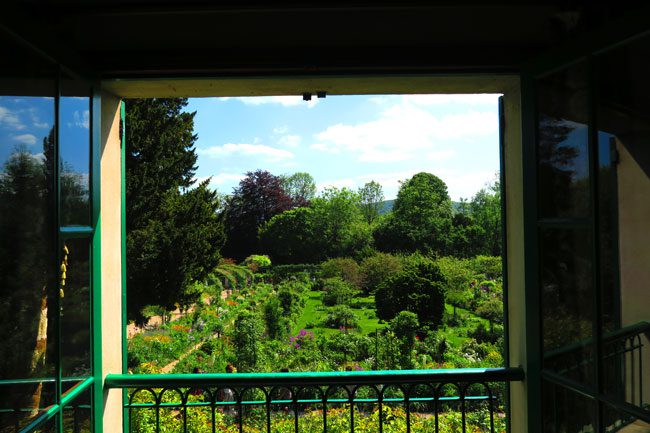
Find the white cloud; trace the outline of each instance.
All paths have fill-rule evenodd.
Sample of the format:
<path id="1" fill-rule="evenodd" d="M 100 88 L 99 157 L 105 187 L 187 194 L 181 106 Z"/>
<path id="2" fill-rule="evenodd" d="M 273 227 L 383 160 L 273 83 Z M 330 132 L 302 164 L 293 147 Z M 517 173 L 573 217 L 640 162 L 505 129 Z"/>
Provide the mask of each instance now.
<path id="1" fill-rule="evenodd" d="M 289 130 L 288 126 L 284 125 L 283 126 L 279 126 L 273 129 L 273 134 L 284 134 L 288 132 Z"/>
<path id="2" fill-rule="evenodd" d="M 449 146 L 449 141 L 470 139 L 488 136 L 497 132 L 498 128 L 497 114 L 493 111 L 479 111 L 472 109 L 459 113 L 440 116 L 429 111 L 423 106 L 408 99 L 403 100 L 387 108 L 381 113 L 378 119 L 353 125 L 340 123 L 329 127 L 314 136 L 318 143 L 310 145 L 311 149 L 334 153 L 346 152 L 356 154 L 359 161 L 368 162 L 390 162 L 412 160 L 422 156 L 423 151 L 432 152 L 439 157 L 450 151 L 441 146 Z"/>
<path id="3" fill-rule="evenodd" d="M 37 143 L 37 137 L 32 134 L 23 134 L 14 136 L 13 135 L 13 139 L 21 144 L 28 145 L 33 145 Z"/>
<path id="4" fill-rule="evenodd" d="M 73 114 L 74 124 L 74 126 L 86 129 L 90 128 L 89 127 L 89 110 L 85 110 L 81 112 L 76 110 Z"/>
<path id="5" fill-rule="evenodd" d="M 278 140 L 278 144 L 282 146 L 287 147 L 294 148 L 299 147 L 301 140 L 301 136 L 299 135 L 284 135 Z"/>
<path id="6" fill-rule="evenodd" d="M 317 104 L 318 100 L 315 96 L 309 101 L 303 101 L 302 96 L 300 95 L 288 95 L 286 96 L 272 96 L 250 97 L 237 97 L 236 99 L 247 105 L 257 106 L 267 104 L 278 104 L 284 107 L 305 106 L 305 105 L 309 108 L 313 107 Z"/>
<path id="7" fill-rule="evenodd" d="M 9 109 L 5 107 L 0 106 L 0 125 L 5 125 L 14 129 L 18 130 L 22 130 L 26 128 L 26 126 L 20 122 L 18 116 Z"/>
<path id="8" fill-rule="evenodd" d="M 261 144 L 235 143 L 228 143 L 203 149 L 197 149 L 197 154 L 218 158 L 228 157 L 234 155 L 257 156 L 268 158 L 271 161 L 277 161 L 294 158 L 294 154 L 293 153 L 283 149 L 279 149 L 269 146 Z"/>

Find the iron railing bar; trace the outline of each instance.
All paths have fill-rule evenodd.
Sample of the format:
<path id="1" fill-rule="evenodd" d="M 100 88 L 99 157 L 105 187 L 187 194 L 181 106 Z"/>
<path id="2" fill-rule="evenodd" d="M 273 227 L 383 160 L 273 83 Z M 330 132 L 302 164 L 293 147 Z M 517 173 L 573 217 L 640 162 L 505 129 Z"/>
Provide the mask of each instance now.
<path id="1" fill-rule="evenodd" d="M 401 384 L 405 383 L 422 384 L 457 382 L 489 382 L 520 381 L 524 379 L 524 370 L 519 367 L 502 368 L 441 369 L 429 370 L 396 370 L 349 372 L 322 372 L 274 373 L 202 374 L 154 374 L 148 375 L 116 374 L 110 374 L 105 377 L 105 388 L 166 387 L 190 387 L 195 385 L 208 386 L 249 386 L 263 383 L 268 386 L 275 385 L 293 386 L 297 385 L 310 386 L 318 386 L 324 383 L 330 385 Z"/>

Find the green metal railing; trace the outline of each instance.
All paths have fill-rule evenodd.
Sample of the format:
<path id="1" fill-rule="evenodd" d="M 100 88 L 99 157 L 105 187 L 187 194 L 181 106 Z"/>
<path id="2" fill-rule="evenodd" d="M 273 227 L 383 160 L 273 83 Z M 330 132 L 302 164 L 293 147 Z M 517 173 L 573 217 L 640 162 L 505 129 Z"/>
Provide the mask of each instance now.
<path id="1" fill-rule="evenodd" d="M 27 415 L 34 411 L 34 408 L 27 408 L 18 406 L 6 407 L 0 407 L 0 416 L 10 416 L 13 420 L 13 428 L 4 431 L 10 431 L 23 433 L 32 432 L 42 427 L 57 416 L 62 417 L 69 412 L 71 423 L 71 431 L 77 433 L 81 431 L 84 423 L 81 418 L 89 418 L 89 416 L 84 417 L 79 416 L 80 412 L 88 413 L 90 409 L 90 403 L 81 403 L 81 395 L 92 388 L 94 381 L 93 377 L 85 378 L 62 378 L 62 384 L 73 385 L 63 393 L 59 402 L 43 408 L 38 409 L 38 415 L 30 419 Z M 49 385 L 54 386 L 57 381 L 53 378 L 26 379 L 4 380 L 0 381 L 0 393 L 13 393 L 14 387 L 39 385 Z"/>
<path id="2" fill-rule="evenodd" d="M 307 433 L 335 431 L 382 432 L 397 428 L 401 431 L 436 433 L 448 431 L 450 423 L 459 431 L 483 431 L 496 432 L 505 430 L 505 382 L 524 380 L 522 368 L 498 368 L 493 369 L 452 369 L 342 372 L 207 374 L 107 375 L 105 382 L 106 388 L 125 388 L 129 390 L 125 406 L 129 414 L 129 431 L 134 433 L 170 431 L 189 432 L 267 432 L 286 431 Z"/>

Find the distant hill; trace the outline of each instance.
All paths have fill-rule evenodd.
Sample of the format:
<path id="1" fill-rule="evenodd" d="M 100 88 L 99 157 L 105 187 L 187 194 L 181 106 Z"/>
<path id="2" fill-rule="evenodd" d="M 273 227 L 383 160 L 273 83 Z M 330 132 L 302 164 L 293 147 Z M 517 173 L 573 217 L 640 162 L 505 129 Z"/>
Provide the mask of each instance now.
<path id="1" fill-rule="evenodd" d="M 387 213 L 391 212 L 393 207 L 394 203 L 395 200 L 386 200 L 381 203 L 381 207 L 379 213 L 381 215 L 387 214 Z M 452 201 L 452 209 L 454 213 L 459 211 L 461 203 L 459 202 Z"/>
<path id="2" fill-rule="evenodd" d="M 381 207 L 379 212 L 380 216 L 388 213 L 392 211 L 393 205 L 395 200 L 386 200 L 381 203 Z"/>

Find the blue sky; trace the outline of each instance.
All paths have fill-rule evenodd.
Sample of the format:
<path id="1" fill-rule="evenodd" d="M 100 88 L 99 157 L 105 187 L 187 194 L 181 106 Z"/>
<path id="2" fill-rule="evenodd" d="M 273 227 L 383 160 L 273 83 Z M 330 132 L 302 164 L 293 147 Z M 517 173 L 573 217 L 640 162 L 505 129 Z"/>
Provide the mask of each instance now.
<path id="1" fill-rule="evenodd" d="M 18 97 L 0 96 L 0 167 L 6 161 L 11 154 L 18 150 L 27 151 L 39 159 L 43 158 L 43 141 L 48 135 L 54 123 L 54 97 Z M 59 130 L 61 146 L 61 157 L 68 167 L 77 172 L 87 176 L 89 169 L 89 98 L 79 97 L 61 97 L 60 102 L 60 126 Z"/>
<path id="2" fill-rule="evenodd" d="M 421 171 L 434 173 L 446 182 L 452 199 L 469 198 L 488 182 L 493 180 L 499 168 L 498 129 L 498 95 L 427 95 L 331 96 L 306 102 L 299 96 L 252 97 L 244 98 L 191 98 L 186 111 L 196 111 L 195 128 L 198 138 L 196 145 L 198 156 L 197 180 L 212 176 L 211 186 L 223 194 L 230 194 L 246 171 L 265 169 L 277 175 L 305 171 L 313 176 L 320 190 L 327 186 L 346 187 L 355 189 L 372 180 L 382 183 L 386 199 L 394 199 L 400 182 Z"/>

